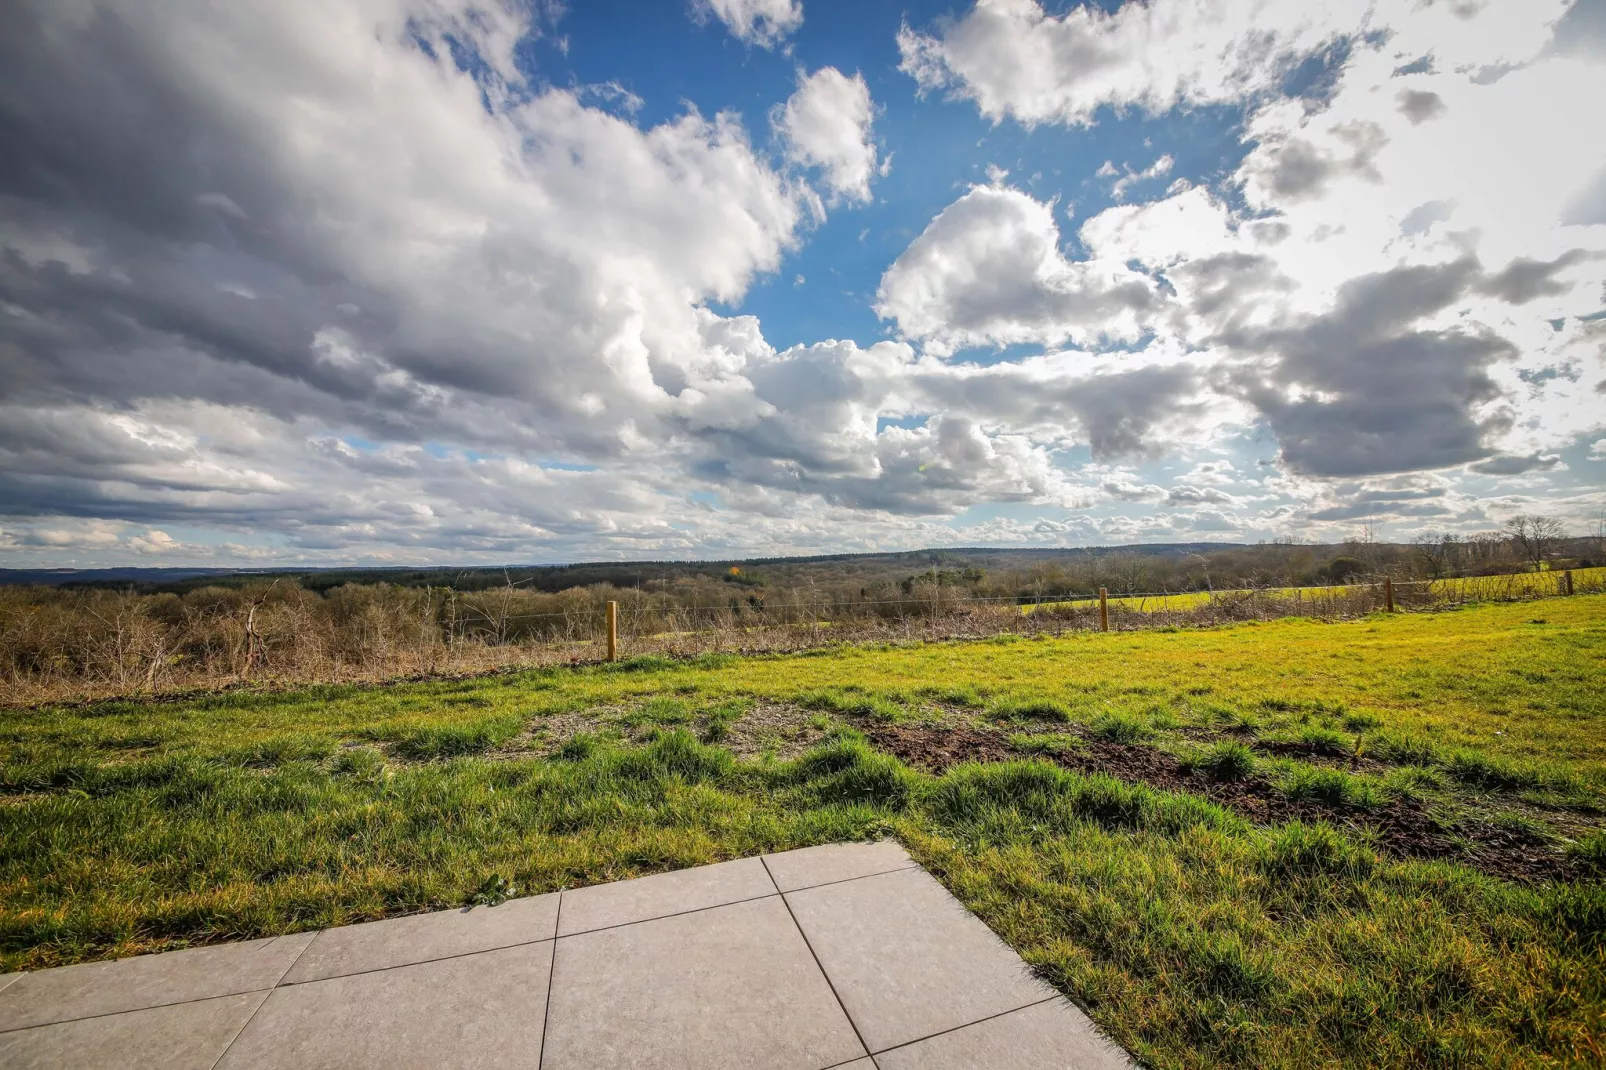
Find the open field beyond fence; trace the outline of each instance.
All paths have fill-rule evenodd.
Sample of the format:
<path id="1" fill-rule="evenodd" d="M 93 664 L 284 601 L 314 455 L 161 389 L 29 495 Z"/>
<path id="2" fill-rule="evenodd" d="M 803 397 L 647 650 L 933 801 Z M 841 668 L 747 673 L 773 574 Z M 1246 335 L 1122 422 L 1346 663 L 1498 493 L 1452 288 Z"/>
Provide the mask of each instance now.
<path id="1" fill-rule="evenodd" d="M 1046 633 L 745 656 L 631 657 L 610 665 L 556 666 L 475 679 L 0 710 L 0 971 L 318 927 L 602 881 L 825 841 L 895 835 L 1050 981 L 1087 1007 L 1100 1024 L 1154 1067 L 1601 1066 L 1606 1054 L 1606 594 L 1338 620 L 1290 618 L 1203 629 Z"/>
<path id="2" fill-rule="evenodd" d="M 1355 619 L 1386 608 L 1382 581 L 1324 587 L 1243 589 L 1169 594 L 1112 594 L 1102 616 L 1096 599 L 1040 601 L 1019 596 L 978 598 L 931 583 L 903 597 L 863 598 L 791 589 L 762 596 L 738 587 L 710 591 L 619 589 L 604 585 L 545 594 L 510 587 L 472 592 L 375 584 L 341 586 L 321 594 L 287 582 L 240 588 L 205 587 L 181 595 L 0 586 L 0 706 L 236 687 L 262 687 L 469 675 L 510 668 L 597 661 L 605 656 L 606 605 L 617 601 L 620 648 L 626 656 L 796 651 L 843 643 L 906 642 L 999 635 L 1052 635 L 1094 629 L 1194 628 L 1295 616 L 1330 621 Z M 1428 581 L 1391 581 L 1394 607 L 1403 611 L 1432 610 L 1484 601 L 1522 601 L 1606 590 L 1606 568 Z"/>

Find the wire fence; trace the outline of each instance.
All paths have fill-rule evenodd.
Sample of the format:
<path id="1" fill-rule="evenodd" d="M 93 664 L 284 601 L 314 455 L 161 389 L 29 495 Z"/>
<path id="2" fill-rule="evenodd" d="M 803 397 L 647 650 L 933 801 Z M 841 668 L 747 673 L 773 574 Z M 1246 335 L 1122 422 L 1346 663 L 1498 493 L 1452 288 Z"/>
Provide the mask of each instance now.
<path id="1" fill-rule="evenodd" d="M 843 643 L 906 642 L 1084 631 L 1199 627 L 1289 616 L 1341 621 L 1384 610 L 1421 611 L 1473 602 L 1523 600 L 1606 591 L 1606 567 L 1578 570 L 1417 581 L 1382 577 L 1330 587 L 1267 587 L 1206 591 L 1111 591 L 1103 600 L 1083 594 L 977 595 L 941 584 L 918 586 L 905 597 L 856 598 L 835 594 L 767 600 L 755 591 L 739 590 L 689 606 L 676 591 L 584 589 L 541 598 L 562 603 L 561 611 L 524 611 L 534 595 L 509 588 L 468 594 L 439 589 L 357 588 L 323 596 L 295 587 L 215 594 L 213 601 L 111 592 L 27 596 L 0 588 L 0 704 L 29 705 L 59 697 L 161 692 L 246 682 L 320 682 L 484 672 L 504 667 L 601 661 L 608 655 L 608 602 L 617 602 L 616 646 L 620 656 L 785 652 Z"/>

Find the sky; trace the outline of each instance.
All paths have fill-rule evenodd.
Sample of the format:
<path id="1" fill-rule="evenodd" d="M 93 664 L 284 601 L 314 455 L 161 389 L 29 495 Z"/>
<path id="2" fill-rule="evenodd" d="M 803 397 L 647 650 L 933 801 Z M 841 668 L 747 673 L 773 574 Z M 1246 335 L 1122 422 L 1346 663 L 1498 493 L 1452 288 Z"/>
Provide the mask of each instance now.
<path id="1" fill-rule="evenodd" d="M 1385 539 L 1495 529 L 1516 513 L 1551 514 L 1582 535 L 1606 512 L 1606 0 L 1105 0 L 1099 3 L 746 0 L 557 3 L 552 0 L 17 0 L 0 37 L 0 567 L 471 563 L 750 557 L 957 546 L 1054 547 L 1140 542 Z"/>

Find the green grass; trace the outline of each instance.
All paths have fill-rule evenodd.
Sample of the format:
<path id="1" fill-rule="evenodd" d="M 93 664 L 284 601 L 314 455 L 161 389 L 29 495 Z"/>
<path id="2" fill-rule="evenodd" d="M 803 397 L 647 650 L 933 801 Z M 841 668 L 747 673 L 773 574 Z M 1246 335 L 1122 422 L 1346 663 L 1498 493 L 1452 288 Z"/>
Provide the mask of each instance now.
<path id="1" fill-rule="evenodd" d="M 1238 741 L 1224 740 L 1204 751 L 1184 755 L 1184 764 L 1191 768 L 1201 770 L 1213 779 L 1220 781 L 1241 781 L 1256 772 L 1257 762 L 1253 752 L 1249 747 Z"/>
<path id="2" fill-rule="evenodd" d="M 1195 610 L 1219 599 L 1241 598 L 1252 593 L 1257 597 L 1317 604 L 1342 599 L 1354 589 L 1344 586 L 1225 590 L 1133 596 L 1107 597 L 1108 606 L 1146 613 Z M 1548 571 L 1425 581 L 1427 590 L 1446 598 L 1487 600 L 1558 594 L 1560 571 Z M 1606 566 L 1572 570 L 1576 590 L 1597 589 L 1606 581 Z M 1098 606 L 1098 599 L 1094 597 L 1022 606 L 1023 613 L 1060 606 L 1088 609 Z"/>
<path id="3" fill-rule="evenodd" d="M 1151 1066 L 1597 1066 L 1606 1040 L 1606 847 L 1597 814 L 1606 763 L 1606 597 L 1548 601 L 1538 625 L 1533 605 L 1497 605 L 1335 624 L 1299 620 L 1208 630 L 832 650 L 789 656 L 637 662 L 383 688 L 326 687 L 285 694 L 233 693 L 174 703 L 121 702 L 0 713 L 0 970 L 27 968 L 345 923 L 585 884 L 803 845 L 894 834 L 1025 957 Z M 1495 823 L 1515 834 L 1552 836 L 1583 876 L 1578 882 L 1526 887 L 1452 864 L 1381 857 L 1369 842 L 1323 824 L 1259 827 L 1199 796 L 1066 771 L 1050 759 L 1088 748 L 1087 738 L 1171 748 L 1219 781 L 1264 775 L 1292 796 L 1365 811 L 1398 796 L 1498 808 Z M 923 724 L 945 719 L 992 728 L 1047 759 L 958 766 L 937 777 L 910 770 L 846 725 Z M 797 758 L 740 760 L 719 744 L 756 715 L 789 705 L 828 734 Z M 1245 740 L 1208 737 L 1244 724 L 1261 735 L 1383 760 L 1357 773 L 1255 752 Z M 1572 807 L 1573 824 L 1553 830 L 1531 800 Z"/>

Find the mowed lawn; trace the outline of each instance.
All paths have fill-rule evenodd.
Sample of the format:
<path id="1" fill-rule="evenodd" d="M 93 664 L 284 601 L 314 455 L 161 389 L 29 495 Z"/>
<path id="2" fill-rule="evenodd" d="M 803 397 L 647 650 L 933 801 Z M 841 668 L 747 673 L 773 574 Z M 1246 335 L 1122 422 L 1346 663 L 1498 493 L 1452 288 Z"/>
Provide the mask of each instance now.
<path id="1" fill-rule="evenodd" d="M 1152 1066 L 1562 1066 L 1606 1063 L 1606 818 L 1606 596 L 1580 596 L 1334 623 L 1291 620 L 1195 631 L 1082 634 L 680 662 L 651 660 L 460 681 L 0 712 L 0 946 L 4 969 L 29 968 L 315 927 L 600 881 L 829 840 L 895 835 L 1023 955 Z M 1224 803 L 1027 758 L 1102 747 L 1150 748 L 1225 777 L 1258 777 L 1307 807 L 1300 821 L 1257 821 Z M 1513 881 L 1476 860 L 1403 858 L 1359 819 L 1398 806 L 1464 831 L 1468 814 L 1556 856 L 1551 877 Z M 1013 741 L 1020 757 L 916 771 L 873 745 L 885 728 Z M 1327 800 L 1333 820 L 1309 817 Z"/>

